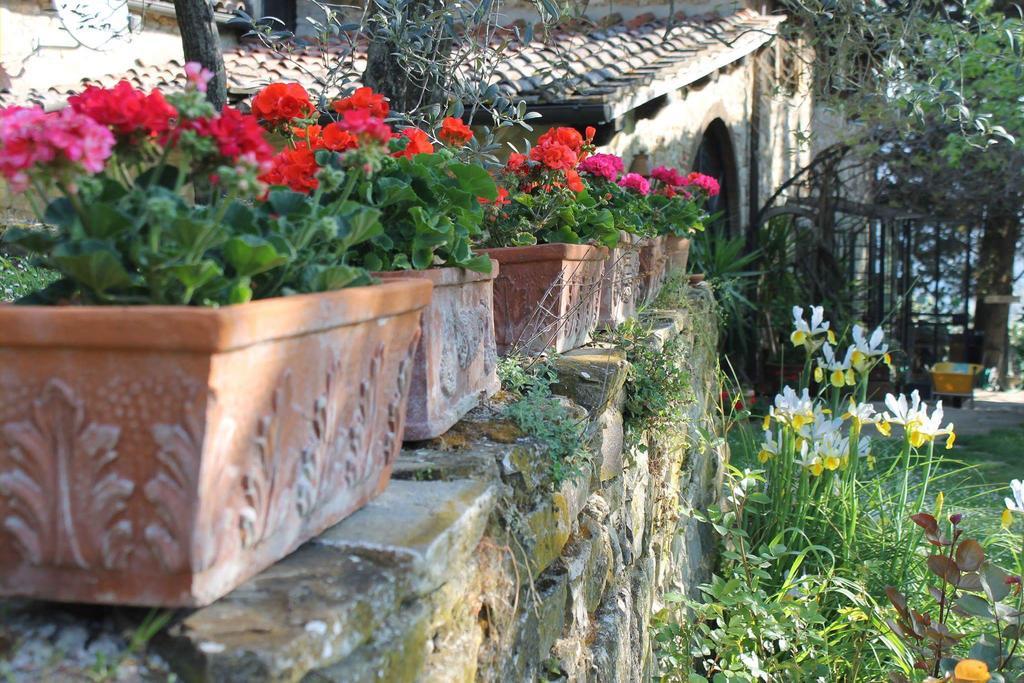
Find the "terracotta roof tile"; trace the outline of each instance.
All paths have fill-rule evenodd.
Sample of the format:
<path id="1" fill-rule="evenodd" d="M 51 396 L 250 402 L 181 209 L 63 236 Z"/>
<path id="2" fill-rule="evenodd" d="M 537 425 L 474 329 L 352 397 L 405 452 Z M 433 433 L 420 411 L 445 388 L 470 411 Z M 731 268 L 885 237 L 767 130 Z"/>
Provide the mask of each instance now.
<path id="1" fill-rule="evenodd" d="M 678 13 L 672 25 L 648 15 L 606 26 L 560 30 L 549 34 L 546 42 L 512 43 L 505 61 L 497 67 L 498 85 L 509 98 L 523 99 L 533 105 L 584 102 L 602 104 L 612 119 L 648 100 L 692 82 L 756 49 L 771 38 L 782 18 L 764 15 L 745 9 L 723 18 L 715 16 L 685 17 Z M 263 85 L 276 80 L 301 82 L 309 90 L 335 96 L 340 86 L 354 83 L 328 83 L 319 49 L 299 47 L 285 57 L 258 45 L 241 45 L 224 53 L 230 99 L 244 101 Z M 88 84 L 111 86 L 125 78 L 142 89 L 183 87 L 182 60 L 152 64 L 140 59 L 126 73 L 97 76 L 78 83 L 0 95 L 0 105 L 31 102 L 53 105 Z M 245 5 L 241 0 L 217 0 L 222 5 Z M 356 72 L 362 71 L 363 61 L 356 62 Z"/>

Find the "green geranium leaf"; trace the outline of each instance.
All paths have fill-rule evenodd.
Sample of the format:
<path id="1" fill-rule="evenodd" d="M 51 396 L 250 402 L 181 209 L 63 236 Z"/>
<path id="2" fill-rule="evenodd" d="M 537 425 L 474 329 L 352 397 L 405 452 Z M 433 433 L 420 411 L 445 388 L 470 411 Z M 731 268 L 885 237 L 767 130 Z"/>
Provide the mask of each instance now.
<path id="1" fill-rule="evenodd" d="M 286 256 L 279 253 L 273 244 L 263 238 L 253 235 L 242 235 L 230 239 L 226 244 L 224 250 L 226 260 L 240 277 L 250 277 L 276 267 L 286 262 Z"/>
<path id="2" fill-rule="evenodd" d="M 309 199 L 306 195 L 286 189 L 275 189 L 269 192 L 268 201 L 273 212 L 283 216 L 287 216 L 295 214 L 304 214 L 308 212 L 310 206 Z"/>
<path id="3" fill-rule="evenodd" d="M 134 222 L 131 217 L 109 204 L 105 203 L 97 203 L 88 207 L 85 227 L 89 236 L 96 239 L 115 239 L 121 237 L 123 233 L 134 227 Z"/>
<path id="4" fill-rule="evenodd" d="M 223 274 L 219 265 L 213 260 L 207 259 L 198 263 L 173 266 L 169 269 L 169 273 L 179 281 L 187 290 L 194 290 L 199 288 Z"/>
<path id="5" fill-rule="evenodd" d="M 491 259 L 485 254 L 479 254 L 463 262 L 462 266 L 468 270 L 488 274 L 492 272 L 493 268 Z"/>
<path id="6" fill-rule="evenodd" d="M 314 291 L 331 291 L 355 285 L 368 283 L 370 278 L 366 270 L 348 265 L 336 265 L 326 267 L 318 271 L 311 288 Z"/>
<path id="7" fill-rule="evenodd" d="M 238 202 L 233 202 L 228 208 L 225 213 L 223 219 L 224 224 L 231 227 L 235 232 L 249 233 L 253 233 L 257 232 L 256 221 L 256 213 L 250 207 Z"/>
<path id="8" fill-rule="evenodd" d="M 61 197 L 50 202 L 45 209 L 43 219 L 45 223 L 52 225 L 67 231 L 71 231 L 79 219 L 69 199 Z"/>
<path id="9" fill-rule="evenodd" d="M 339 216 L 339 236 L 343 237 L 348 247 L 356 246 L 382 233 L 384 229 L 380 221 L 381 215 L 380 210 L 364 206 L 347 201 L 342 208 L 344 213 Z"/>
<path id="10" fill-rule="evenodd" d="M 450 165 L 449 169 L 459 182 L 460 188 L 476 197 L 482 197 L 488 200 L 494 200 L 497 196 L 497 188 L 490 174 L 481 166 L 455 163 Z"/>
<path id="11" fill-rule="evenodd" d="M 80 283 L 85 287 L 102 297 L 112 290 L 128 288 L 136 284 L 136 279 L 125 268 L 117 251 L 109 244 L 96 240 L 84 240 L 79 242 L 72 242 L 59 245 L 50 254 L 49 261 L 64 274 Z"/>
<path id="12" fill-rule="evenodd" d="M 386 177 L 380 179 L 377 184 L 379 197 L 376 205 L 383 208 L 397 204 L 407 202 L 416 202 L 420 200 L 417 194 L 407 181 L 396 178 L 390 178 Z"/>

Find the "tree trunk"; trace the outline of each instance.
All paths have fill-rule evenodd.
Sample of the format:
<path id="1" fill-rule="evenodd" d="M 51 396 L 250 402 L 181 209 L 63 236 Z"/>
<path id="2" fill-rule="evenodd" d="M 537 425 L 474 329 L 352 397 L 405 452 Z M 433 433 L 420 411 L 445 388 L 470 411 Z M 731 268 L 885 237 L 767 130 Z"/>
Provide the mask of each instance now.
<path id="1" fill-rule="evenodd" d="M 174 0 L 177 23 L 181 34 L 185 60 L 189 62 L 197 62 L 214 74 L 207 87 L 207 98 L 219 112 L 226 103 L 226 74 L 218 31 L 211 2 L 207 0 Z"/>
<path id="2" fill-rule="evenodd" d="M 986 297 L 994 296 L 1009 297 L 1013 292 L 1013 269 L 1017 243 L 1020 237 L 1020 221 L 1013 210 L 1004 210 L 990 215 L 986 223 L 980 247 L 977 276 L 977 287 L 974 329 L 983 336 L 983 349 L 982 362 L 986 368 L 995 367 L 998 371 L 998 381 L 1000 388 L 1006 388 L 1009 353 L 1007 343 L 1010 303 L 986 302 Z"/>
<path id="3" fill-rule="evenodd" d="M 373 37 L 368 47 L 367 62 L 362 79 L 364 84 L 387 97 L 392 110 L 407 114 L 427 106 L 446 104 L 445 81 L 455 76 L 445 73 L 447 58 L 451 49 L 451 38 L 444 35 L 436 39 L 434 16 L 441 6 L 440 0 L 412 0 L 401 8 L 403 15 L 400 22 L 393 14 L 393 6 L 379 7 L 373 2 L 370 25 Z M 416 35 L 416 46 L 409 38 Z"/>

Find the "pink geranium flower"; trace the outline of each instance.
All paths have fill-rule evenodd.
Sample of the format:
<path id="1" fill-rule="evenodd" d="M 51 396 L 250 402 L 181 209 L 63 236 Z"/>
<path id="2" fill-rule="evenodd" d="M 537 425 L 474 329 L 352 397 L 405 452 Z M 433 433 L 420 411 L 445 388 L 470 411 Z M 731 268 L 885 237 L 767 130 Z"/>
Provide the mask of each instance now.
<path id="1" fill-rule="evenodd" d="M 198 92 L 206 92 L 209 82 L 214 76 L 213 72 L 205 68 L 199 62 L 188 62 L 184 68 L 187 80 Z"/>
<path id="2" fill-rule="evenodd" d="M 671 187 L 678 187 L 684 184 L 685 179 L 676 169 L 663 166 L 658 166 L 651 173 L 651 177 Z"/>
<path id="3" fill-rule="evenodd" d="M 578 169 L 580 171 L 594 176 L 603 178 L 609 181 L 614 181 L 624 169 L 623 159 L 617 155 L 603 154 L 595 154 L 585 159 L 579 164 Z"/>
<path id="4" fill-rule="evenodd" d="M 650 185 L 648 180 L 638 173 L 626 173 L 618 182 L 619 185 L 645 196 L 650 193 Z"/>
<path id="5" fill-rule="evenodd" d="M 703 191 L 709 198 L 717 196 L 720 192 L 720 186 L 718 181 L 713 177 L 697 172 L 692 172 L 687 176 L 682 184 L 685 186 L 696 187 Z"/>
<path id="6" fill-rule="evenodd" d="M 106 161 L 111 155 L 115 140 L 110 130 L 87 116 L 69 108 L 53 113 L 46 113 L 40 108 L 11 107 L 0 110 L 0 173 L 9 183 L 14 191 L 22 191 L 28 187 L 31 173 L 44 167 L 71 163 L 92 174 L 103 170 Z"/>

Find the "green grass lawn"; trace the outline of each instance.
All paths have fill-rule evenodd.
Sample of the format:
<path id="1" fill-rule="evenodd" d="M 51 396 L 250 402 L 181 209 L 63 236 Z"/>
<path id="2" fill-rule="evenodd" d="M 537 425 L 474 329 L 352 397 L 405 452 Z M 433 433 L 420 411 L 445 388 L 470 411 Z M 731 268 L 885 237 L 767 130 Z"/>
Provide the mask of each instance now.
<path id="1" fill-rule="evenodd" d="M 991 485 L 1009 486 L 1010 480 L 1024 478 L 1024 426 L 1013 429 L 996 430 L 986 435 L 966 436 L 958 439 L 953 450 L 957 459 L 968 465 L 974 466 L 976 478 Z"/>
<path id="2" fill-rule="evenodd" d="M 10 302 L 47 286 L 56 279 L 56 275 L 53 271 L 32 265 L 29 260 L 21 257 L 10 256 L 0 253 L 0 302 Z"/>

